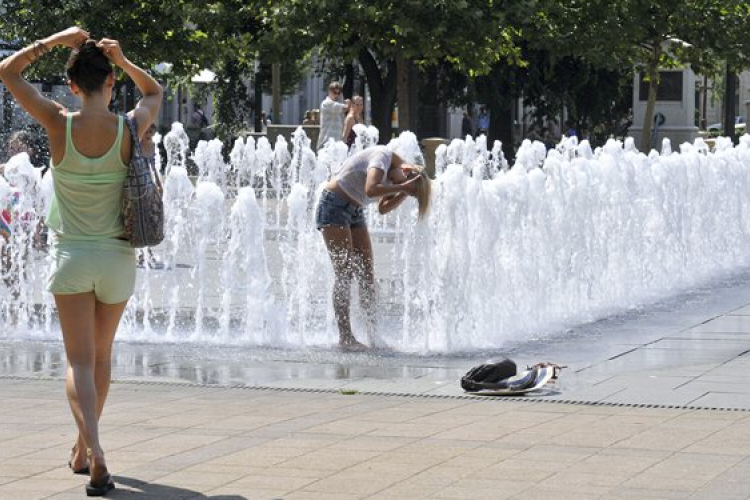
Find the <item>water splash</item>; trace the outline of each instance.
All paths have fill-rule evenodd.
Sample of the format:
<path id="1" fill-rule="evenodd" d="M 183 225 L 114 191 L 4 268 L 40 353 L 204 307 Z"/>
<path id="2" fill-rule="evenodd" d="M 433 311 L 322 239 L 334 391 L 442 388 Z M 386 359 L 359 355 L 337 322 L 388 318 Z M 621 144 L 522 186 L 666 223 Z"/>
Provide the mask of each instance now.
<path id="1" fill-rule="evenodd" d="M 679 151 L 639 153 L 631 140 L 610 141 L 593 152 L 589 143 L 569 138 L 548 152 L 542 143 L 523 142 L 512 169 L 508 169 L 499 142 L 488 152 L 486 141 L 456 141 L 437 149 L 432 213 L 424 222 L 417 222 L 415 201 L 409 198 L 400 209 L 385 217 L 367 210 L 375 253 L 381 324 L 377 337 L 400 351 L 449 352 L 490 349 L 613 314 L 669 296 L 750 265 L 746 250 L 750 240 L 750 136 L 743 136 L 737 146 L 720 139 L 713 153 L 702 140 L 680 145 Z M 290 347 L 335 345 L 337 336 L 330 297 L 333 277 L 325 246 L 313 223 L 321 181 L 338 168 L 348 154 L 344 143 L 330 143 L 315 156 L 303 131 L 296 132 L 290 145 L 278 140 L 273 149 L 266 138 L 234 142 L 228 166 L 219 157 L 223 144 L 203 142 L 191 153 L 201 176 L 195 189 L 186 171 L 187 150 L 179 123 L 165 136 L 168 170 L 164 180 L 168 238 L 154 250 L 164 263 L 164 269 L 142 269 L 120 338 L 152 342 L 186 341 Z M 18 295 L 6 283 L 0 297 L 2 336 L 14 338 L 55 336 L 49 296 L 40 291 L 50 264 L 47 255 L 20 232 L 9 248 L 18 255 L 29 251 L 27 275 L 15 284 Z M 44 211 L 50 191 L 49 181 L 36 179 L 22 210 L 36 221 Z M 418 162 L 421 154 L 413 134 L 402 134 L 391 146 L 409 161 Z M 0 181 L 1 197 L 33 177 L 15 177 L 11 168 L 9 182 Z M 30 172 L 27 159 L 18 158 L 18 172 Z M 222 188 L 222 172 L 231 172 Z M 18 310 L 21 315 L 11 319 L 10 310 Z"/>

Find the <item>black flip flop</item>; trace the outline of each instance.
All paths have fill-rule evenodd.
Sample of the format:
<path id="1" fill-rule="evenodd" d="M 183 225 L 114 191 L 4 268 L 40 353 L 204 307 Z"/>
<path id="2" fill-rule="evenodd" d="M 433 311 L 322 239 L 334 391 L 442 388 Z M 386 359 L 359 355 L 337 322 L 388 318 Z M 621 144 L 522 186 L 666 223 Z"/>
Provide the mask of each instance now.
<path id="1" fill-rule="evenodd" d="M 86 485 L 86 495 L 90 497 L 102 497 L 115 488 L 114 482 L 109 474 L 107 474 L 105 484 L 100 486 L 93 485 L 91 481 Z"/>

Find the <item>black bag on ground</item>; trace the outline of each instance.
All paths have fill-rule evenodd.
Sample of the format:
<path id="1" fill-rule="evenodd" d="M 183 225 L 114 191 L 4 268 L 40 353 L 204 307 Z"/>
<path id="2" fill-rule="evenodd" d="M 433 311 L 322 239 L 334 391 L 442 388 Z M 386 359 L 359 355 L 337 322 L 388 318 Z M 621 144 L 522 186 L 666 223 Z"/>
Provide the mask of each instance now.
<path id="1" fill-rule="evenodd" d="M 515 363 L 509 359 L 504 359 L 498 362 L 491 361 L 475 367 L 468 371 L 465 376 L 461 378 L 461 386 L 464 391 L 469 392 L 476 392 L 483 389 L 500 388 L 504 388 L 504 385 L 498 385 L 498 382 L 513 376 L 517 374 L 517 368 Z"/>

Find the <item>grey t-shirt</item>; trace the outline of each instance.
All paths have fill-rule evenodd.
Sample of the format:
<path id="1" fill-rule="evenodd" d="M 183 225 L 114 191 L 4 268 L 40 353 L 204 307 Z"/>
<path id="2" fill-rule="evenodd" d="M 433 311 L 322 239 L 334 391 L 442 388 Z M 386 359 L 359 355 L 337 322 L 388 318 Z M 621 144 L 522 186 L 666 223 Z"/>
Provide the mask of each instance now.
<path id="1" fill-rule="evenodd" d="M 336 141 L 342 141 L 344 117 L 343 111 L 345 107 L 343 103 L 331 100 L 328 96 L 321 104 L 320 111 L 320 128 L 317 146 L 318 149 L 322 148 L 329 138 L 333 138 Z"/>
<path id="2" fill-rule="evenodd" d="M 364 150 L 353 155 L 346 160 L 339 171 L 335 176 L 338 187 L 352 199 L 363 205 L 376 201 L 378 199 L 367 197 L 365 193 L 365 185 L 367 177 L 367 173 L 370 168 L 378 168 L 384 172 L 384 177 L 381 184 L 390 184 L 387 175 L 391 165 L 392 154 L 386 146 L 376 146 Z"/>

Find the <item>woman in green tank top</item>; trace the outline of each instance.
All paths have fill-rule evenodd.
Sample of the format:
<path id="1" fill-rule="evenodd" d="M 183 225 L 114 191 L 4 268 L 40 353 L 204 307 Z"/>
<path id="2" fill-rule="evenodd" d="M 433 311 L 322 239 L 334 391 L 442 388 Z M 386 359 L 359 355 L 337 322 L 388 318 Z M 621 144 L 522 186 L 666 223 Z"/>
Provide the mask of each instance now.
<path id="1" fill-rule="evenodd" d="M 131 139 L 121 117 L 109 111 L 115 79 L 113 64 L 121 68 L 133 81 L 143 96 L 130 116 L 137 120 L 141 137 L 156 118 L 162 101 L 162 88 L 153 78 L 126 58 L 115 39 L 90 40 L 87 31 L 74 27 L 36 41 L 0 62 L 0 78 L 20 106 L 43 126 L 49 136 L 55 197 L 48 218 L 50 229 L 54 233 L 52 252 L 54 265 L 47 288 L 55 297 L 68 363 L 66 387 L 71 409 L 80 433 L 68 463 L 74 472 L 91 474 L 85 492 L 90 496 L 102 496 L 113 487 L 99 440 L 98 424 L 110 385 L 112 341 L 135 283 L 135 258 L 133 250 L 123 238 L 123 224 L 120 212 L 123 185 L 131 150 Z M 22 76 L 24 69 L 57 45 L 73 49 L 66 68 L 70 89 L 81 101 L 81 111 L 71 113 L 60 104 L 45 97 Z"/>

